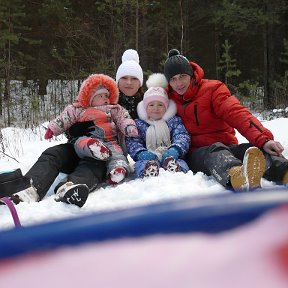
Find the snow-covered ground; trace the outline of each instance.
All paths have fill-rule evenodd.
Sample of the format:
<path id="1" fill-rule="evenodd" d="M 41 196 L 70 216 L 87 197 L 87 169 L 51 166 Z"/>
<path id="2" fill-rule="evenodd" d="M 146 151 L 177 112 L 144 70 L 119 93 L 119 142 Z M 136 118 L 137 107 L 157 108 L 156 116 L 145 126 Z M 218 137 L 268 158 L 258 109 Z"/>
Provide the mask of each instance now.
<path id="1" fill-rule="evenodd" d="M 82 208 L 72 205 L 55 202 L 53 195 L 53 187 L 66 175 L 60 174 L 57 178 L 44 199 L 40 202 L 36 203 L 22 203 L 17 206 L 17 211 L 19 215 L 21 223 L 24 226 L 53 221 L 60 219 L 83 216 L 92 213 L 126 208 L 135 206 L 146 205 L 157 202 L 190 196 L 193 197 L 199 197 L 210 194 L 231 193 L 225 189 L 213 179 L 201 173 L 194 174 L 190 171 L 188 174 L 180 173 L 172 174 L 161 169 L 158 177 L 144 179 L 137 179 L 116 186 L 97 189 L 89 195 L 88 200 Z M 0 152 L 0 171 L 21 168 L 23 174 L 25 174 L 45 149 L 51 146 L 66 142 L 66 138 L 61 136 L 49 141 L 43 140 L 44 128 L 40 127 L 32 130 L 30 129 L 8 128 L 2 129 L 2 133 L 4 138 L 2 142 L 5 148 L 5 152 L 9 157 Z M 276 140 L 282 143 L 285 149 L 283 155 L 288 158 L 288 139 L 286 135 L 288 124 L 288 119 L 284 118 L 280 118 L 269 121 L 263 121 L 264 126 L 272 131 Z M 0 205 L 0 230 L 9 229 L 15 227 L 8 209 L 5 205 Z M 275 186 L 275 184 L 262 179 L 262 184 L 263 188 Z M 240 142 L 246 142 L 248 141 L 240 135 L 236 134 Z M 130 159 L 132 165 L 133 161 Z"/>

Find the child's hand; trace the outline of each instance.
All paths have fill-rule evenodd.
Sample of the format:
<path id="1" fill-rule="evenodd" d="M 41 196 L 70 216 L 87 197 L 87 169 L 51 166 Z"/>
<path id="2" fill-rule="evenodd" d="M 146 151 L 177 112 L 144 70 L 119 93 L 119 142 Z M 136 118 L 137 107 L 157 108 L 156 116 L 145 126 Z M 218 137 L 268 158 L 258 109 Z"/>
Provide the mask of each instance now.
<path id="1" fill-rule="evenodd" d="M 163 162 L 166 158 L 171 157 L 172 157 L 176 160 L 178 159 L 180 155 L 179 154 L 178 149 L 174 147 L 170 147 L 163 155 L 162 158 Z"/>
<path id="2" fill-rule="evenodd" d="M 143 151 L 142 151 L 135 156 L 137 156 L 137 160 L 155 160 L 157 159 L 157 155 L 156 155 L 153 153 L 147 150 Z"/>
<path id="3" fill-rule="evenodd" d="M 54 134 L 53 131 L 49 128 L 48 128 L 44 136 L 44 139 L 47 140 L 52 138 Z"/>
<path id="4" fill-rule="evenodd" d="M 129 125 L 128 127 L 127 125 L 127 136 L 130 137 L 136 137 L 138 136 L 138 132 L 137 128 L 133 125 Z"/>

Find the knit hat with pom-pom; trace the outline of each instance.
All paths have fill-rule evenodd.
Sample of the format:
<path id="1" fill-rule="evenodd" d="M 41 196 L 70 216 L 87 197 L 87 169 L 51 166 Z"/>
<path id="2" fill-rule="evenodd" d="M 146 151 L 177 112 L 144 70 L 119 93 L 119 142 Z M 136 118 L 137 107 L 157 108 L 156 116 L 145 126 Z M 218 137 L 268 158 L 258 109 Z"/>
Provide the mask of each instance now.
<path id="1" fill-rule="evenodd" d="M 125 76 L 132 76 L 137 78 L 140 82 L 141 86 L 143 85 L 143 71 L 140 65 L 139 64 L 139 56 L 137 51 L 133 49 L 128 49 L 123 53 L 122 58 L 122 63 L 119 67 L 116 73 L 116 81 L 117 85 L 120 79 Z"/>
<path id="2" fill-rule="evenodd" d="M 164 104 L 166 111 L 162 118 L 163 120 L 168 121 L 172 117 L 176 115 L 177 108 L 175 103 L 173 100 L 169 99 L 167 94 L 164 88 L 168 85 L 167 81 L 164 74 L 159 73 L 151 74 L 146 82 L 146 85 L 148 89 L 144 94 L 143 100 L 137 105 L 137 111 L 139 118 L 145 121 L 149 121 L 147 113 L 147 108 L 149 104 L 154 101 L 158 101 Z"/>
<path id="3" fill-rule="evenodd" d="M 191 76 L 193 76 L 193 70 L 188 60 L 185 56 L 181 55 L 179 51 L 176 49 L 171 49 L 168 53 L 168 58 L 165 63 L 164 66 L 164 73 L 167 80 L 169 82 L 172 77 L 179 74 L 187 74 Z"/>
<path id="4" fill-rule="evenodd" d="M 144 93 L 143 102 L 145 110 L 149 104 L 150 103 L 154 101 L 158 101 L 163 103 L 166 109 L 168 108 L 169 102 L 168 96 L 165 90 L 164 89 L 168 84 L 168 83 L 164 75 L 164 74 L 159 73 L 155 73 L 151 75 L 150 75 L 146 83 L 148 90 Z"/>

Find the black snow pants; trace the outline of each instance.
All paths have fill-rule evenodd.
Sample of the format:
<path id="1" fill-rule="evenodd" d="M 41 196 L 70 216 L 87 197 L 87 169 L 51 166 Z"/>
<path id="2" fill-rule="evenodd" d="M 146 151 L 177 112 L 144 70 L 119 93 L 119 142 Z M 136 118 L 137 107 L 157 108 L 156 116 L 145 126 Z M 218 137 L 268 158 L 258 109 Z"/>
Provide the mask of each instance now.
<path id="1" fill-rule="evenodd" d="M 90 191 L 94 190 L 98 184 L 104 181 L 106 174 L 106 166 L 104 161 L 100 161 L 90 158 L 80 159 L 75 152 L 73 144 L 69 143 L 65 143 L 51 147 L 45 150 L 38 159 L 37 161 L 26 174 L 25 176 L 30 178 L 41 199 L 45 196 L 49 189 L 60 172 L 68 174 L 67 181 L 70 181 L 76 184 L 86 184 Z"/>
<path id="2" fill-rule="evenodd" d="M 217 181 L 225 187 L 230 188 L 231 186 L 229 179 L 228 171 L 231 167 L 243 165 L 242 164 L 245 152 L 248 148 L 254 146 L 249 143 L 244 143 L 236 145 L 231 145 L 227 146 L 219 142 L 217 142 L 209 146 L 205 146 L 188 153 L 186 161 L 193 173 L 202 172 L 208 176 L 212 175 Z M 283 157 L 270 156 L 270 155 L 263 151 L 266 159 L 266 170 L 264 176 L 267 180 L 278 182 L 280 185 L 284 174 L 288 168 L 288 160 Z"/>

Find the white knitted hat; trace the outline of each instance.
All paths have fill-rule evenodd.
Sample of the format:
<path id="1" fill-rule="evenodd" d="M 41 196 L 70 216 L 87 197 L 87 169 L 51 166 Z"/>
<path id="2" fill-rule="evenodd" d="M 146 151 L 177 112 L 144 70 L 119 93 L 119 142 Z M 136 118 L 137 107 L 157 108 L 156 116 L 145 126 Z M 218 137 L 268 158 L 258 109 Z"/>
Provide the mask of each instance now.
<path id="1" fill-rule="evenodd" d="M 139 64 L 139 56 L 137 51 L 133 49 L 128 49 L 123 53 L 122 58 L 122 63 L 119 67 L 116 73 L 116 81 L 117 85 L 119 81 L 123 76 L 133 76 L 137 78 L 140 82 L 141 86 L 143 85 L 143 71 L 140 65 Z"/>

